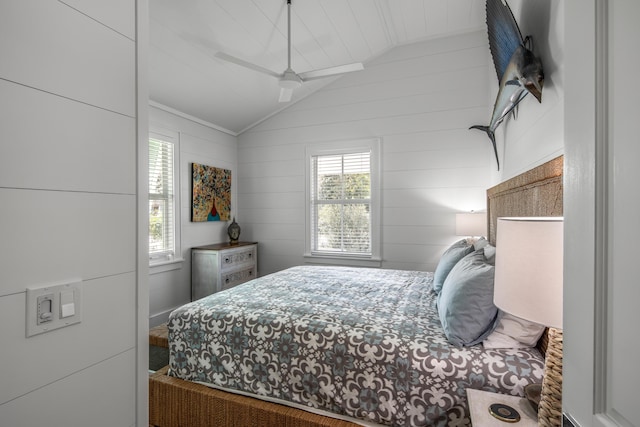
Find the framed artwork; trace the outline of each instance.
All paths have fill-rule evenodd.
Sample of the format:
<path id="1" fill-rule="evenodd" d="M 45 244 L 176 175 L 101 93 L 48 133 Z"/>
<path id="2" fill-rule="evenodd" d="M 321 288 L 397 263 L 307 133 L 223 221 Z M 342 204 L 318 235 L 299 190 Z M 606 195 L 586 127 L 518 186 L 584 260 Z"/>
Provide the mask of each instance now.
<path id="1" fill-rule="evenodd" d="M 228 221 L 230 218 L 231 202 L 231 170 L 228 170 L 200 164 L 192 163 L 192 222 L 223 221 Z"/>

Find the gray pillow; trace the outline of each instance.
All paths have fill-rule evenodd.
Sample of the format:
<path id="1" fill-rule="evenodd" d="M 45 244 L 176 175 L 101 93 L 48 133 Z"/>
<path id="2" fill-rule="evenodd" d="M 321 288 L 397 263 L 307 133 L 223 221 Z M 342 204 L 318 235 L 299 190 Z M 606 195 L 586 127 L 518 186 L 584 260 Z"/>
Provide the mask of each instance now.
<path id="1" fill-rule="evenodd" d="M 473 245 L 468 243 L 466 239 L 462 239 L 452 245 L 445 251 L 440 259 L 435 271 L 433 279 L 433 290 L 438 293 L 440 293 L 446 278 L 450 271 L 455 266 L 457 262 L 473 251 Z"/>
<path id="2" fill-rule="evenodd" d="M 460 260 L 453 268 L 446 279 L 438 299 L 438 310 L 443 329 L 449 341 L 456 346 L 468 346 L 480 343 L 492 332 L 497 324 L 498 310 L 493 303 L 494 273 L 494 267 L 485 260 L 484 249 L 479 249 Z"/>

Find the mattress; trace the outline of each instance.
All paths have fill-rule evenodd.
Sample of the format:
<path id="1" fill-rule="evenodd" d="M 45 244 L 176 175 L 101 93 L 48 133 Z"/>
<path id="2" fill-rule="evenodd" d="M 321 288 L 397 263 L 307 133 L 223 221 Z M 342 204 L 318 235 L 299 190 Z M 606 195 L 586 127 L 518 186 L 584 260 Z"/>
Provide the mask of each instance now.
<path id="1" fill-rule="evenodd" d="M 433 273 L 427 272 L 342 267 L 300 266 L 265 276 L 185 305 L 172 313 L 168 322 L 170 355 L 169 375 L 268 400 L 284 402 L 316 412 L 328 412 L 344 418 L 382 425 L 407 426 L 470 425 L 466 394 L 467 388 L 522 396 L 526 384 L 542 382 L 544 360 L 537 349 L 508 349 L 486 350 L 481 346 L 457 347 L 449 344 L 440 324 L 436 304 L 437 296 L 431 287 Z"/>

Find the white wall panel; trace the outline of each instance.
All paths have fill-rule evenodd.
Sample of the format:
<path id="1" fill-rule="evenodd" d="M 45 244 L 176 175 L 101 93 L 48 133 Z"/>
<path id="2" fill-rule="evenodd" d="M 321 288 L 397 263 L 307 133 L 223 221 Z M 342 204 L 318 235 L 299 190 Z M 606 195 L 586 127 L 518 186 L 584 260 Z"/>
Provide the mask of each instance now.
<path id="1" fill-rule="evenodd" d="M 296 260 L 301 252 L 304 251 L 304 242 L 301 243 L 296 237 L 289 234 L 283 234 L 276 239 L 268 240 L 264 240 L 264 243 L 260 243 L 260 250 L 264 252 L 266 256 L 272 256 L 287 257 L 292 260 Z M 261 270 L 260 274 L 264 274 Z M 259 261 L 262 259 L 259 256 Z"/>
<path id="2" fill-rule="evenodd" d="M 183 248 L 183 253 L 185 260 L 182 264 L 182 268 L 177 269 L 150 275 L 149 303 L 150 307 L 150 326 L 152 327 L 167 321 L 168 314 L 180 304 L 189 302 L 191 297 L 191 290 L 190 285 L 191 273 L 189 268 L 190 262 L 190 248 Z M 183 241 L 193 241 L 193 236 L 186 240 L 183 232 Z"/>
<path id="3" fill-rule="evenodd" d="M 383 255 L 385 259 L 395 263 L 404 263 L 419 264 L 424 266 L 428 265 L 434 267 L 428 271 L 433 271 L 442 253 L 447 246 L 431 245 L 427 243 L 423 244 L 409 244 L 405 242 L 401 243 L 384 243 L 383 245 Z"/>
<path id="4" fill-rule="evenodd" d="M 15 320 L 0 322 L 0 337 L 14 344 L 4 347 L 0 375 L 3 379 L 3 386 L 0 390 L 0 405 L 8 401 L 94 364 L 96 360 L 104 360 L 135 347 L 135 331 L 131 326 L 135 321 L 135 277 L 132 272 L 120 275 L 82 281 L 82 309 L 83 317 L 81 323 L 24 339 L 25 335 L 24 321 L 25 315 L 25 292 L 10 295 L 0 299 L 0 311 L 5 319 Z M 28 369 L 15 369 L 22 364 L 29 367 Z"/>
<path id="5" fill-rule="evenodd" d="M 294 123 L 298 126 L 310 126 L 335 123 L 344 120 L 345 117 L 349 117 L 349 121 L 361 121 L 373 119 L 390 118 L 417 115 L 421 113 L 443 112 L 477 107 L 482 96 L 486 93 L 486 89 L 478 85 L 468 88 L 460 88 L 456 87 L 426 94 L 413 94 L 405 96 L 370 101 L 364 105 L 360 103 L 337 106 L 331 106 L 314 109 L 312 115 L 306 110 L 285 113 L 275 116 L 269 124 L 273 128 L 280 128 L 285 127 L 290 123 Z"/>
<path id="6" fill-rule="evenodd" d="M 253 226 L 255 225 L 250 223 L 243 226 L 243 231 L 252 236 L 252 240 L 258 241 L 283 240 L 291 240 L 296 241 L 300 235 L 304 235 L 304 223 L 284 224 L 271 224 L 268 226 Z"/>
<path id="7" fill-rule="evenodd" d="M 264 177 L 250 178 L 242 178 L 238 179 L 238 185 L 243 188 L 243 192 L 248 193 L 262 193 L 285 192 L 295 192 L 304 193 L 305 189 L 304 181 L 299 174 L 298 176 L 277 176 L 265 181 Z"/>
<path id="8" fill-rule="evenodd" d="M 432 42 L 426 41 L 418 41 L 415 43 L 401 45 L 394 48 L 372 61 L 373 64 L 389 63 L 403 60 L 409 58 L 439 54 L 456 51 L 470 49 L 477 47 L 484 47 L 488 50 L 488 41 L 486 37 L 486 31 L 480 30 L 438 39 Z M 485 58 L 484 62 L 488 64 L 491 62 L 491 58 Z M 483 33 L 484 37 L 477 35 Z M 415 48 L 419 45 L 419 49 Z M 433 1 L 438 3 L 438 0 Z"/>
<path id="9" fill-rule="evenodd" d="M 449 227 L 450 231 L 454 229 L 455 223 L 450 214 L 449 209 L 442 207 L 433 206 L 428 208 L 424 207 L 414 207 L 410 209 L 403 207 L 394 205 L 393 207 L 383 207 L 382 214 L 385 219 L 385 223 L 389 226 L 396 226 L 400 225 L 409 226 L 441 226 Z"/>
<path id="10" fill-rule="evenodd" d="M 100 0 L 59 0 L 62 2 L 76 9 L 107 26 L 133 40 L 135 40 L 135 3 L 130 0 L 111 0 L 107 2 Z"/>
<path id="11" fill-rule="evenodd" d="M 98 23 L 93 19 L 62 3 L 50 0 L 8 0 L 3 2 L 3 12 L 0 16 L 0 50 L 3 54 L 3 59 L 0 63 L 0 76 L 6 79 L 93 105 L 134 117 L 135 113 L 135 42 Z"/>
<path id="12" fill-rule="evenodd" d="M 482 167 L 458 169 L 453 168 L 445 169 L 431 169 L 399 171 L 389 171 L 384 174 L 384 181 L 382 185 L 383 189 L 400 189 L 423 188 L 438 188 L 461 187 L 466 186 L 469 182 L 470 177 L 475 176 L 481 176 L 485 171 Z"/>
<path id="13" fill-rule="evenodd" d="M 135 270 L 136 225 L 135 216 L 135 196 L 49 191 L 0 189 L 0 223 L 4 224 L 3 241 L 8 243 L 0 246 L 0 269 L 3 273 L 3 285 L 0 289 L 0 296 L 24 291 L 26 287 L 74 278 L 86 280 Z"/>
<path id="14" fill-rule="evenodd" d="M 90 191 L 135 194 L 135 147 L 131 142 L 135 135 L 135 119 L 27 87 L 0 80 L 0 138 L 3 142 L 0 146 L 0 186 L 17 188 L 62 189 L 73 191 Z"/>
<path id="15" fill-rule="evenodd" d="M 135 425 L 135 350 L 129 350 L 31 392 L 0 407 L 0 425 L 10 427 L 31 427 L 36 426 L 59 427 L 84 426 L 101 427 L 127 427 Z M 46 354 L 42 354 L 42 361 L 46 360 Z"/>
<path id="16" fill-rule="evenodd" d="M 479 147 L 484 147 L 488 140 L 479 142 L 474 138 L 472 139 L 468 137 L 475 132 L 466 128 L 452 130 L 425 130 L 421 132 L 389 135 L 385 137 L 385 143 L 383 146 L 383 150 L 386 160 L 386 153 L 400 152 L 401 153 L 411 155 L 412 152 L 421 151 L 454 150 L 467 150 Z M 455 154 L 455 161 L 460 161 Z"/>
<path id="17" fill-rule="evenodd" d="M 248 163 L 281 161 L 290 160 L 296 160 L 303 156 L 305 151 L 304 145 L 295 143 L 281 144 L 274 143 L 264 147 L 251 147 L 247 146 L 244 148 L 238 147 L 238 154 L 243 156 L 244 161 Z"/>
<path id="18" fill-rule="evenodd" d="M 478 158 L 486 157 L 486 145 L 476 144 L 465 149 L 449 150 L 440 150 L 418 151 L 400 152 L 396 151 L 390 152 L 385 152 L 384 157 L 383 170 L 388 172 L 395 171 L 423 170 L 427 168 L 432 169 L 453 168 L 457 169 L 468 168 L 477 168 L 478 164 Z M 423 144 L 427 145 L 429 141 L 424 141 Z"/>
<path id="19" fill-rule="evenodd" d="M 459 212 L 465 212 L 473 210 L 483 210 L 486 206 L 486 197 L 485 193 L 486 189 L 480 182 L 473 182 L 473 185 L 466 185 L 463 187 L 451 188 L 410 188 L 386 189 L 384 193 L 383 206 L 388 207 L 413 208 L 420 207 L 436 208 L 441 207 L 453 209 Z"/>
<path id="20" fill-rule="evenodd" d="M 246 209 L 240 208 L 240 213 L 244 221 L 254 224 L 260 224 L 263 226 L 270 224 L 304 224 L 305 216 L 304 218 L 305 212 L 304 206 L 297 208 L 283 208 L 279 207 L 258 209 Z"/>
<path id="21" fill-rule="evenodd" d="M 420 226 L 414 225 L 385 225 L 382 229 L 384 242 L 387 244 L 399 244 L 416 245 L 433 244 L 434 241 L 443 239 L 443 236 L 438 239 L 438 235 L 445 235 L 445 232 L 451 233 L 448 227 L 444 227 L 435 225 Z M 450 235 L 445 236 L 450 238 Z"/>
<path id="22" fill-rule="evenodd" d="M 247 194 L 243 193 L 239 193 L 238 200 L 238 204 L 244 209 L 281 209 L 304 209 L 305 203 L 305 197 L 304 192 L 288 193 L 281 193 L 260 194 L 253 193 Z"/>
<path id="23" fill-rule="evenodd" d="M 222 140 L 212 140 L 205 137 L 191 135 L 189 132 L 181 132 L 181 153 L 186 156 L 191 155 L 195 157 L 202 158 L 206 161 L 214 161 L 223 164 L 228 164 L 233 165 L 232 159 L 235 159 L 237 152 L 235 141 L 230 141 L 226 138 Z M 211 152 L 212 144 L 215 144 L 216 150 Z"/>
<path id="24" fill-rule="evenodd" d="M 396 58 L 392 61 L 387 61 L 384 55 L 367 67 L 365 72 L 354 73 L 345 75 L 334 83 L 335 87 L 343 87 L 385 82 L 418 76 L 428 76 L 445 72 L 451 70 L 467 69 L 491 63 L 487 60 L 485 46 L 476 42 L 473 46 L 454 48 L 448 50 L 432 53 L 419 50 L 425 42 L 412 45 L 404 52 L 414 49 L 412 54 L 400 58 Z M 432 43 L 438 43 L 437 39 Z"/>
<path id="25" fill-rule="evenodd" d="M 609 229 L 610 243 L 606 251 L 608 255 L 608 273 L 607 288 L 608 306 L 606 328 L 610 354 L 602 358 L 606 364 L 607 390 L 604 394 L 607 404 L 607 415 L 616 421 L 618 426 L 631 425 L 640 426 L 640 409 L 636 391 L 640 375 L 630 354 L 635 354 L 640 348 L 640 344 L 632 337 L 637 336 L 640 319 L 637 303 L 640 299 L 640 289 L 637 285 L 635 262 L 635 243 L 640 237 L 637 212 L 640 208 L 640 198 L 629 196 L 637 193 L 640 174 L 637 164 L 640 153 L 637 120 L 640 115 L 638 100 L 640 90 L 636 85 L 631 89 L 616 83 L 624 80 L 628 70 L 640 67 L 640 55 L 625 55 L 620 53 L 633 51 L 633 41 L 640 37 L 640 29 L 635 18 L 640 15 L 640 3 L 629 0 L 610 5 L 609 38 L 616 45 L 610 57 L 610 83 L 611 88 L 609 106 L 609 172 L 610 190 L 608 194 L 609 206 Z"/>
<path id="26" fill-rule="evenodd" d="M 208 126 L 203 125 L 153 106 L 150 110 L 150 122 L 152 129 L 164 129 L 178 134 L 180 142 L 180 198 L 181 220 L 181 241 L 183 261 L 173 270 L 150 275 L 149 282 L 150 325 L 154 326 L 167 320 L 169 312 L 183 304 L 189 302 L 191 297 L 191 267 L 190 251 L 191 247 L 227 241 L 228 237 L 226 232 L 229 222 L 191 223 L 191 163 L 195 162 L 211 166 L 232 170 L 231 213 L 242 226 L 242 219 L 238 212 L 239 199 L 237 189 L 240 178 L 237 167 L 237 146 L 235 137 Z M 244 226 L 241 237 L 244 241 L 245 234 Z"/>
<path id="27" fill-rule="evenodd" d="M 360 104 L 377 100 L 381 100 L 441 92 L 449 87 L 455 88 L 459 90 L 471 89 L 478 86 L 476 81 L 478 74 L 485 76 L 486 65 L 482 65 L 468 68 L 452 69 L 426 75 L 420 75 L 398 79 L 393 76 L 382 85 L 378 82 L 340 87 L 331 86 L 296 104 L 281 113 L 295 112 L 306 109 L 331 106 L 339 106 L 347 104 Z"/>
<path id="28" fill-rule="evenodd" d="M 136 204 L 136 43 L 132 37 L 138 3 L 124 0 L 105 2 L 69 0 L 73 7 L 56 0 L 3 0 L 0 18 L 0 138 L 3 144 L 0 153 L 0 271 L 0 335 L 2 339 L 2 386 L 0 390 L 0 426 L 131 426 L 136 424 L 136 403 L 141 409 L 139 419 L 144 421 L 146 370 L 143 356 L 136 359 L 137 346 L 144 336 L 144 324 L 137 325 L 138 298 Z M 83 319 L 82 323 L 25 339 L 25 287 L 83 279 Z M 136 394 L 136 378 L 144 380 Z M 136 366 L 141 367 L 142 375 L 136 376 Z"/>
<path id="29" fill-rule="evenodd" d="M 291 267 L 295 266 L 300 265 L 300 260 L 296 258 L 289 255 L 274 255 L 267 252 L 264 256 L 260 255 L 258 264 L 258 268 L 260 276 L 262 276 Z"/>
<path id="30" fill-rule="evenodd" d="M 479 107 L 468 107 L 457 110 L 453 109 L 448 111 L 419 112 L 415 114 L 399 116 L 393 116 L 393 110 L 387 115 L 359 120 L 350 120 L 349 115 L 344 115 L 338 122 L 317 124 L 297 127 L 294 123 L 290 122 L 284 127 L 277 129 L 270 129 L 260 132 L 256 129 L 240 136 L 239 141 L 247 141 L 249 145 L 267 146 L 275 140 L 296 141 L 309 143 L 363 138 L 370 137 L 403 134 L 415 134 L 423 132 L 427 129 L 431 131 L 457 131 L 468 128 L 471 124 L 485 123 L 491 108 L 485 98 L 485 106 Z M 480 141 L 488 141 L 487 137 L 479 131 L 473 132 L 469 131 L 470 139 Z M 367 107 L 357 105 L 357 110 Z M 313 115 L 314 111 L 309 111 L 309 115 Z M 478 100 L 478 105 L 484 101 Z"/>
<path id="31" fill-rule="evenodd" d="M 244 178 L 267 177 L 298 176 L 304 176 L 304 163 L 299 162 L 299 158 L 294 160 L 292 160 L 265 162 L 257 162 L 250 165 L 250 167 L 242 169 L 239 173 L 239 176 Z"/>

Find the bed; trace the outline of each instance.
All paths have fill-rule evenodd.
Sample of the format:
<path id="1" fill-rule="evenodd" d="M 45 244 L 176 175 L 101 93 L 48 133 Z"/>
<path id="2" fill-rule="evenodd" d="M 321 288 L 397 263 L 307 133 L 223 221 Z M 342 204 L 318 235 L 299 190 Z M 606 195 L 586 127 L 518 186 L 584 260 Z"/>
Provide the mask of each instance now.
<path id="1" fill-rule="evenodd" d="M 253 280 L 228 292 L 215 294 L 184 306 L 172 313 L 169 323 L 170 366 L 150 379 L 150 424 L 158 426 L 199 425 L 312 426 L 399 425 L 413 426 L 470 425 L 465 393 L 467 387 L 522 396 L 524 385 L 542 380 L 544 362 L 539 348 L 487 349 L 477 340 L 462 336 L 462 344 L 452 345 L 448 321 L 441 316 L 444 292 L 434 291 L 434 273 L 427 272 L 319 266 L 300 266 Z M 495 224 L 499 216 L 548 216 L 562 214 L 562 159 L 558 158 L 488 190 L 489 246 L 495 239 Z"/>

